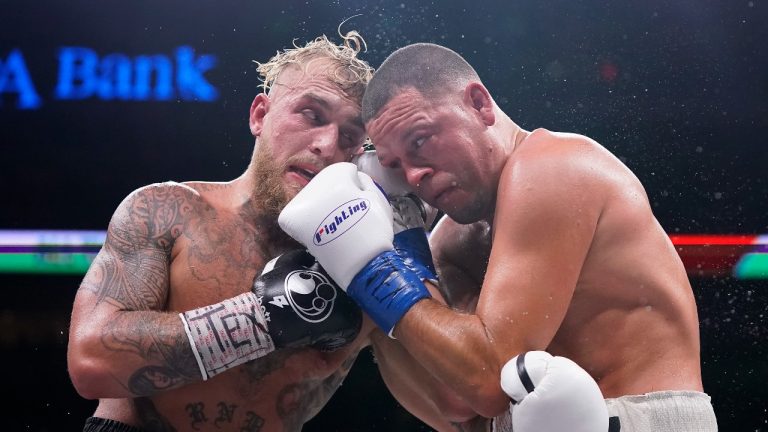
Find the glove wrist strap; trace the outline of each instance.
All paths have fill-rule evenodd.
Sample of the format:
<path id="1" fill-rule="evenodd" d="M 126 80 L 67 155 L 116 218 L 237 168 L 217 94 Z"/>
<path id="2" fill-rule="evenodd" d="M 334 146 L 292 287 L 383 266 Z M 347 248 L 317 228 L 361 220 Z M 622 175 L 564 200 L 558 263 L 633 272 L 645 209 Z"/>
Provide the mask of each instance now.
<path id="1" fill-rule="evenodd" d="M 401 232 L 394 235 L 393 245 L 398 254 L 403 257 L 405 265 L 415 272 L 422 281 L 427 280 L 437 285 L 437 277 L 426 233 L 423 228 L 412 228 Z"/>
<path id="2" fill-rule="evenodd" d="M 431 296 L 418 275 L 406 265 L 403 258 L 394 249 L 382 253 L 369 262 L 353 279 L 348 287 L 347 292 L 386 334 L 390 335 L 395 325 L 412 306 L 420 300 Z"/>
<path id="3" fill-rule="evenodd" d="M 274 351 L 275 346 L 268 332 L 268 326 L 257 298 L 251 291 L 218 303 L 185 312 L 179 314 L 204 381 L 226 370 Z"/>

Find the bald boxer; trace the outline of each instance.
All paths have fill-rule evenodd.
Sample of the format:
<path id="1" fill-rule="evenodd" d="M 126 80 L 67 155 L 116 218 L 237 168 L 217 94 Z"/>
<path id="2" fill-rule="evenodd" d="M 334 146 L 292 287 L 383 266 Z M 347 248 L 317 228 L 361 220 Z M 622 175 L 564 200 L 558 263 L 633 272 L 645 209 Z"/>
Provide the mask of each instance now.
<path id="1" fill-rule="evenodd" d="M 391 230 L 386 229 L 386 207 L 367 183 L 341 170 L 334 182 L 346 181 L 353 185 L 345 196 L 326 195 L 309 199 L 313 207 L 326 200 L 368 199 L 372 209 L 334 241 L 333 248 L 306 243 L 318 214 L 300 217 L 294 212 L 280 215 L 280 226 L 307 246 L 329 273 L 384 331 L 390 334 L 441 383 L 447 384 L 481 416 L 494 417 L 507 414 L 510 397 L 499 383 L 503 365 L 523 352 L 547 350 L 551 355 L 567 357 L 583 367 L 598 383 L 610 415 L 619 418 L 621 430 L 715 431 L 717 426 L 709 396 L 702 392 L 697 311 L 692 291 L 679 257 L 652 212 L 642 185 L 630 170 L 604 148 L 587 137 L 538 129 L 529 132 L 516 125 L 495 103 L 472 67 L 454 51 L 433 44 L 416 44 L 396 51 L 382 64 L 366 90 L 362 115 L 383 166 L 402 168 L 407 181 L 424 201 L 444 211 L 451 218 L 435 235 L 460 240 L 461 225 L 484 221 L 491 228 L 489 260 L 472 314 L 453 310 L 429 295 L 428 282 L 406 264 L 408 257 L 393 246 Z M 458 243 L 453 250 L 457 263 L 479 251 Z M 366 230 L 366 242 L 357 238 L 356 230 Z M 570 430 L 565 418 L 557 427 Z"/>

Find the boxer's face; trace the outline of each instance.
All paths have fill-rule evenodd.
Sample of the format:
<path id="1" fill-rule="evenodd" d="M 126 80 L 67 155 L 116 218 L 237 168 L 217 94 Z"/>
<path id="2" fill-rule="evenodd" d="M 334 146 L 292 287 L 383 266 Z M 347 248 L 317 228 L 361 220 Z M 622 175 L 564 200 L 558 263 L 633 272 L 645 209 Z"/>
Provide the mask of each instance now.
<path id="1" fill-rule="evenodd" d="M 253 135 L 258 138 L 256 163 L 269 164 L 273 166 L 279 179 L 270 179 L 281 182 L 290 200 L 321 169 L 333 163 L 350 160 L 353 154 L 361 150 L 365 135 L 360 115 L 360 103 L 346 95 L 339 86 L 330 79 L 338 66 L 325 59 L 317 59 L 301 68 L 293 65 L 281 73 L 268 96 L 262 93 L 256 97 L 250 110 L 250 127 Z"/>
<path id="2" fill-rule="evenodd" d="M 430 101 L 414 89 L 404 89 L 390 100 L 366 126 L 381 163 L 385 166 L 402 168 L 408 182 L 422 199 L 445 212 L 459 223 L 470 223 L 486 217 L 492 211 L 495 188 L 489 173 L 493 171 L 492 148 L 486 135 L 487 128 L 473 111 L 460 94 L 443 96 Z"/>

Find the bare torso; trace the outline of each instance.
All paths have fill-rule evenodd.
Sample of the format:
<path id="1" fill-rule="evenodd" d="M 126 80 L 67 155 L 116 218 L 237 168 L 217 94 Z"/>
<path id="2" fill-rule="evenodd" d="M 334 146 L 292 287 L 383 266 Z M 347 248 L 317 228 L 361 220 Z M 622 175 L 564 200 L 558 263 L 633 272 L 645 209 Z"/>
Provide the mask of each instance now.
<path id="1" fill-rule="evenodd" d="M 698 320 L 695 302 L 684 268 L 671 242 L 653 215 L 644 189 L 637 178 L 617 159 L 596 143 L 579 136 L 536 130 L 515 151 L 536 152 L 533 146 L 541 146 L 543 151 L 552 151 L 553 157 L 573 159 L 554 163 L 589 164 L 597 181 L 585 179 L 585 185 L 600 203 L 602 209 L 565 316 L 554 337 L 546 348 L 550 353 L 570 358 L 587 370 L 597 381 L 606 398 L 662 390 L 702 390 L 700 370 Z M 448 298 L 462 308 L 473 308 L 471 297 L 479 297 L 487 254 L 477 254 L 478 250 L 490 250 L 492 233 L 484 222 L 463 226 L 451 221 L 443 221 L 431 237 L 437 265 L 454 269 L 441 274 Z M 452 282 L 451 272 L 469 274 L 468 281 L 475 280 L 474 284 Z"/>
<path id="2" fill-rule="evenodd" d="M 361 348 L 367 345 L 371 323 L 366 319 L 362 332 L 353 343 L 335 352 L 326 353 L 313 349 L 284 349 L 231 369 L 204 382 L 193 383 L 176 389 L 158 393 L 151 397 L 131 399 L 101 399 L 95 415 L 142 426 L 148 430 L 243 431 L 297 431 L 325 405 L 347 374 Z M 173 246 L 170 269 L 170 286 L 165 311 L 184 311 L 215 303 L 242 293 L 250 287 L 255 276 L 276 253 L 266 246 L 268 229 L 259 226 L 252 216 L 229 210 L 227 203 L 219 200 L 232 194 L 226 190 L 230 184 L 188 183 L 195 192 L 184 195 L 190 210 L 184 218 L 182 232 Z"/>

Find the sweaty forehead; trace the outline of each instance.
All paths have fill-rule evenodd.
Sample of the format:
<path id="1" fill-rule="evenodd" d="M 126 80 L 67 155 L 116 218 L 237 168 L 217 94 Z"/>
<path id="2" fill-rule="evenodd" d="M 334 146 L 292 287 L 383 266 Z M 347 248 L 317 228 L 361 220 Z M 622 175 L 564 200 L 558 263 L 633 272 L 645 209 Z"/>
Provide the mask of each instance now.
<path id="1" fill-rule="evenodd" d="M 406 88 L 398 91 L 396 95 L 392 97 L 366 125 L 366 129 L 373 140 L 384 137 L 389 141 L 408 132 L 412 124 L 419 120 L 428 118 L 428 112 L 429 104 L 422 94 L 415 89 L 411 88 Z"/>

